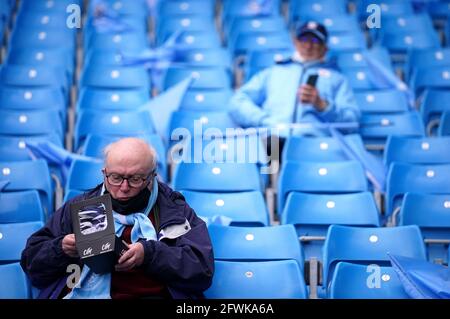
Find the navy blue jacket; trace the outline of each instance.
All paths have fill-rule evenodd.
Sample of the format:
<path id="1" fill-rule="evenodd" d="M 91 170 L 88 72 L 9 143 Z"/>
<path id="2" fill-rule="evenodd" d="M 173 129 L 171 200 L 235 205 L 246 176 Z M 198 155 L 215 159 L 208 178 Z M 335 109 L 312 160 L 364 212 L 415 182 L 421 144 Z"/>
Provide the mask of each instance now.
<path id="1" fill-rule="evenodd" d="M 173 298 L 203 298 L 203 292 L 211 285 L 214 268 L 214 259 L 212 247 L 206 225 L 194 212 L 185 201 L 183 196 L 163 183 L 159 182 L 159 190 L 156 204 L 159 208 L 160 230 L 172 225 L 183 224 L 188 221 L 191 228 L 188 232 L 174 239 L 164 238 L 157 241 L 143 241 L 145 255 L 142 267 L 151 275 L 166 284 Z M 68 275 L 66 271 L 68 264 L 81 264 L 80 258 L 71 258 L 62 251 L 62 240 L 65 235 L 73 233 L 70 212 L 70 203 L 98 196 L 100 195 L 102 184 L 95 188 L 70 200 L 57 210 L 42 229 L 31 235 L 22 253 L 21 266 L 30 279 L 32 284 L 41 290 L 39 298 L 58 298 L 65 286 Z M 159 240 L 161 234 L 157 234 Z"/>

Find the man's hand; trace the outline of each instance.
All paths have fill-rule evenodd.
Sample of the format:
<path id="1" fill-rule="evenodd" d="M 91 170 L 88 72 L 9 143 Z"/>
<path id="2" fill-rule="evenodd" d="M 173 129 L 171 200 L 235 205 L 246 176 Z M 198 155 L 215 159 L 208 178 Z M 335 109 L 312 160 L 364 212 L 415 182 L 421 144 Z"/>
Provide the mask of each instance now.
<path id="1" fill-rule="evenodd" d="M 328 103 L 320 97 L 318 90 L 314 87 L 306 84 L 307 85 L 302 85 L 298 90 L 297 95 L 298 93 L 298 99 L 303 103 L 312 104 L 318 111 L 322 111 L 327 107 Z"/>
<path id="2" fill-rule="evenodd" d="M 127 247 L 130 248 L 122 255 L 118 261 L 118 263 L 115 267 L 116 271 L 127 271 L 142 265 L 142 264 L 144 260 L 144 248 L 142 244 L 138 242 L 136 243 L 131 244 Z"/>
<path id="3" fill-rule="evenodd" d="M 65 254 L 73 258 L 79 257 L 78 254 L 75 244 L 75 235 L 73 234 L 69 234 L 65 236 L 62 241 L 62 249 Z"/>

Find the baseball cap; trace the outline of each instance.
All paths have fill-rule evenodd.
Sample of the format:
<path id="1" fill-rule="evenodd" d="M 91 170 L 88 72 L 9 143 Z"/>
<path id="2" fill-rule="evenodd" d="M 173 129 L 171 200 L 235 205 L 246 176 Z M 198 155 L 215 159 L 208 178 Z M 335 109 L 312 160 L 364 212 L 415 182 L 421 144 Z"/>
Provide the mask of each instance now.
<path id="1" fill-rule="evenodd" d="M 321 24 L 317 22 L 313 21 L 310 21 L 298 26 L 296 29 L 296 37 L 297 39 L 302 36 L 306 34 L 311 34 L 318 38 L 322 43 L 326 43 L 328 35 L 328 33 L 325 27 Z"/>

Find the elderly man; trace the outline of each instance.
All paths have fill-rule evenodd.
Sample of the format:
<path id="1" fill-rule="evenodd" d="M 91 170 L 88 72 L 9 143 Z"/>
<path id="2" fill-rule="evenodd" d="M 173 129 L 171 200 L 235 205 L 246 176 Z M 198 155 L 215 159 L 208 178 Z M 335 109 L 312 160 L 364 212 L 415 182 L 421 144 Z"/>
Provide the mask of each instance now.
<path id="1" fill-rule="evenodd" d="M 230 113 L 236 122 L 245 127 L 280 127 L 284 124 L 296 123 L 304 121 L 313 121 L 317 118 L 326 122 L 351 122 L 359 120 L 359 111 L 350 88 L 345 78 L 338 72 L 327 65 L 324 60 L 327 49 L 327 32 L 324 26 L 316 22 L 308 22 L 295 29 L 294 43 L 296 50 L 292 57 L 287 60 L 280 61 L 274 66 L 260 72 L 254 76 L 235 93 L 230 102 Z M 316 81 L 311 81 L 314 76 L 318 76 Z M 280 136 L 287 135 L 281 131 Z"/>
<path id="2" fill-rule="evenodd" d="M 105 150 L 105 159 L 103 171 L 104 182 L 91 190 L 69 201 L 56 211 L 44 227 L 29 238 L 22 254 L 21 265 L 30 278 L 33 285 L 41 289 L 40 298 L 195 298 L 202 297 L 202 292 L 210 286 L 213 274 L 213 252 L 206 225 L 187 204 L 182 195 L 156 180 L 156 155 L 154 150 L 142 140 L 135 138 L 124 138 L 108 146 Z M 102 289 L 86 292 L 83 281 L 86 265 L 81 275 L 80 285 L 70 289 L 66 286 L 67 275 L 66 269 L 69 264 L 82 264 L 77 253 L 70 215 L 70 203 L 95 197 L 107 193 L 111 195 L 115 221 L 121 223 L 121 235 L 116 232 L 128 245 L 128 250 L 120 257 L 114 271 L 105 280 L 101 280 Z M 122 222 L 131 214 L 135 214 L 134 223 Z"/>

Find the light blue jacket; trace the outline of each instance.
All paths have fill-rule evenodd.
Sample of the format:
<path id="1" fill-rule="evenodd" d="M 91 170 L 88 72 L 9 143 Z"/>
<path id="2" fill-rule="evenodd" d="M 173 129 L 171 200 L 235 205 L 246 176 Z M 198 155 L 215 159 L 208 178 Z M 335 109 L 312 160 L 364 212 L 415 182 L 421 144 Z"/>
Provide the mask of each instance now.
<path id="1" fill-rule="evenodd" d="M 295 123 L 308 120 L 308 113 L 313 112 L 326 122 L 351 122 L 359 120 L 360 112 L 353 95 L 351 88 L 343 75 L 322 62 L 301 63 L 288 60 L 277 64 L 256 74 L 234 94 L 230 101 L 230 113 L 234 120 L 243 127 L 272 127 L 278 124 Z M 328 102 L 327 108 L 321 112 L 317 111 L 311 104 L 304 104 L 297 100 L 297 90 L 301 84 L 305 84 L 310 74 L 319 74 L 316 86 L 322 99 Z"/>

